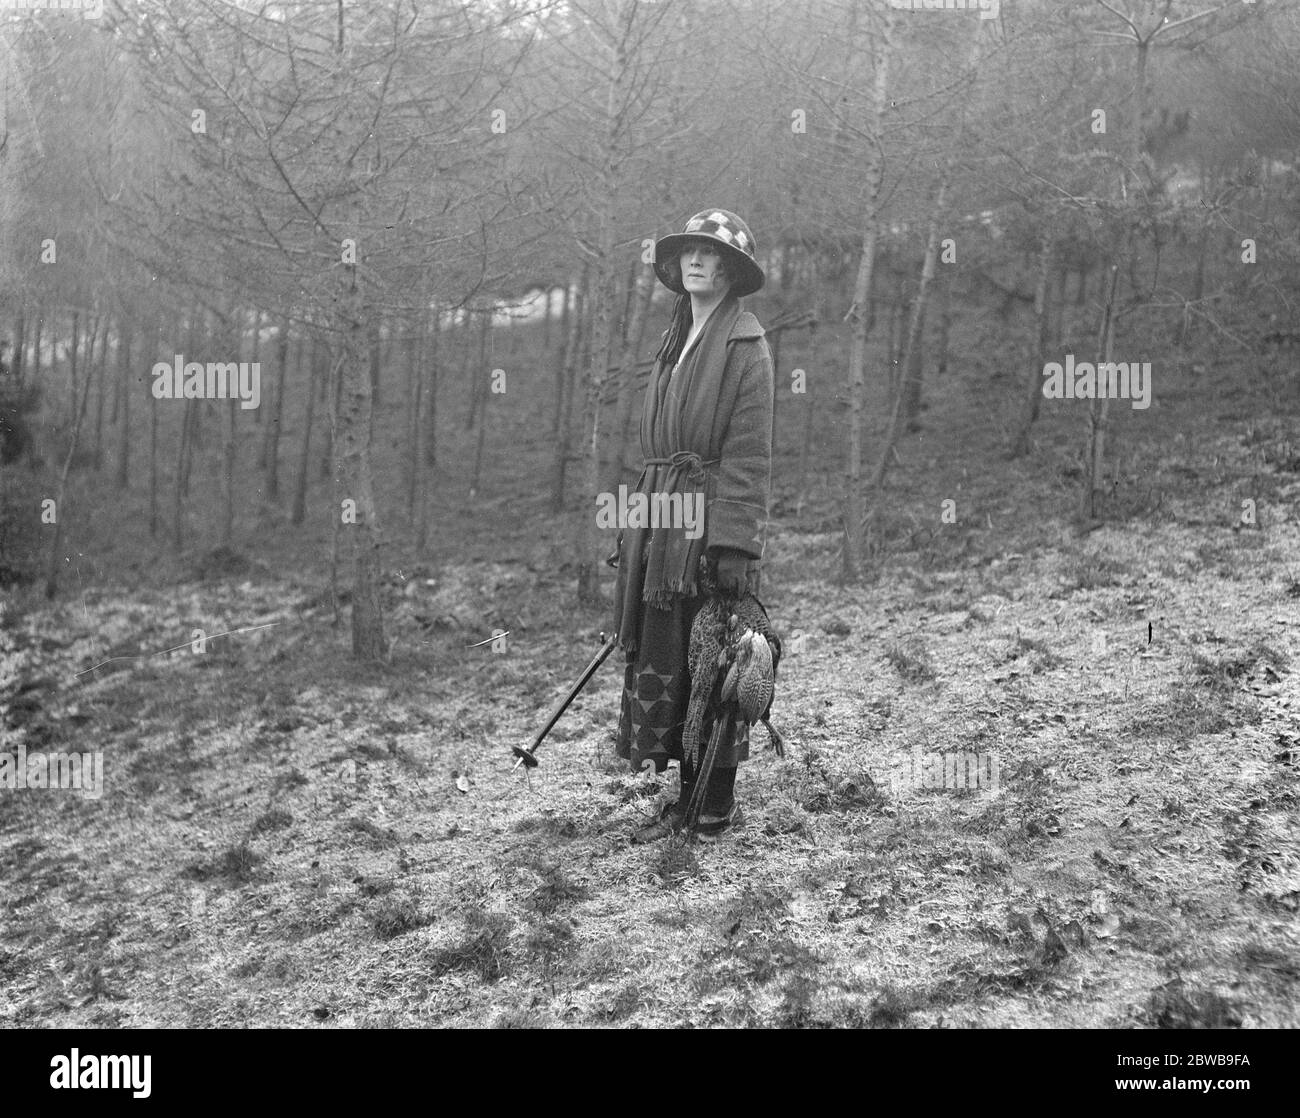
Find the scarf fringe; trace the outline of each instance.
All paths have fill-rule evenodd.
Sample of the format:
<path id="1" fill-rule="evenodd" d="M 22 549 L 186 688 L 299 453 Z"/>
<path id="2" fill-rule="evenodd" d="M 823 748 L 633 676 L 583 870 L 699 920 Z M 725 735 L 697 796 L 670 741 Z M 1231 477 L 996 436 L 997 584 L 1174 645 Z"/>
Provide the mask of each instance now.
<path id="1" fill-rule="evenodd" d="M 697 593 L 697 584 L 695 578 L 678 578 L 669 580 L 666 586 L 651 589 L 647 587 L 643 594 L 643 601 L 656 608 L 667 610 L 671 609 L 675 601 L 681 597 L 694 597 Z"/>

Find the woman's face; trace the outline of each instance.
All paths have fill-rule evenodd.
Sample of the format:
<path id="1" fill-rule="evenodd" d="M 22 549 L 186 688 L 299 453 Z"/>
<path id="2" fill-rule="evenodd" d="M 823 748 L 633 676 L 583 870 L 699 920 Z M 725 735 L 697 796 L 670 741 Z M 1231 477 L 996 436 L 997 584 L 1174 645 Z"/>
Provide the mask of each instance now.
<path id="1" fill-rule="evenodd" d="M 687 293 L 699 296 L 710 297 L 726 293 L 729 286 L 720 249 L 709 240 L 689 241 L 682 250 L 679 257 L 683 286 Z"/>

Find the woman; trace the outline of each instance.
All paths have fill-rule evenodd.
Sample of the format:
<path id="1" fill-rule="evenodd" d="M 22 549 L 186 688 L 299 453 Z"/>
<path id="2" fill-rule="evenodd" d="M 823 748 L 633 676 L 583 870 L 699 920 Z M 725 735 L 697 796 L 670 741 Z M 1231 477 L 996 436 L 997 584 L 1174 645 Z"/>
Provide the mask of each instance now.
<path id="1" fill-rule="evenodd" d="M 754 590 L 766 532 L 772 448 L 773 368 L 769 349 L 757 319 L 740 307 L 739 298 L 761 289 L 765 279 L 748 225 L 729 210 L 706 210 L 689 219 L 682 233 L 664 237 L 656 243 L 654 268 L 658 279 L 678 296 L 647 387 L 641 425 L 641 447 L 646 462 L 635 490 L 661 510 L 704 509 L 703 531 L 688 514 L 675 523 L 626 528 L 620 543 L 614 626 L 628 659 L 616 750 L 639 772 L 649 761 L 662 773 L 671 757 L 682 762 L 680 796 L 655 822 L 633 834 L 633 842 L 662 839 L 680 827 L 696 780 L 692 765 L 683 758 L 682 735 L 690 689 L 687 660 L 691 624 L 704 600 L 703 582 L 732 595 Z M 748 757 L 748 736 L 740 736 L 717 757 L 699 821 L 700 835 L 719 835 L 741 821 L 733 792 L 737 764 Z"/>

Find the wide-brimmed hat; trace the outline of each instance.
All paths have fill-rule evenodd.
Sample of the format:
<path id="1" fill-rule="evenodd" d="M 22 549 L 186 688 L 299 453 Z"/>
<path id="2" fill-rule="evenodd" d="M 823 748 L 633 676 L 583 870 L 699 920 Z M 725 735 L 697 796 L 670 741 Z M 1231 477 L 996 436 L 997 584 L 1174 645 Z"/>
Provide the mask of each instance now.
<path id="1" fill-rule="evenodd" d="M 732 278 L 729 294 L 737 296 L 748 295 L 761 289 L 765 281 L 764 271 L 757 261 L 755 240 L 747 224 L 733 212 L 718 209 L 700 211 L 688 220 L 682 233 L 665 236 L 656 243 L 654 269 L 660 282 L 677 294 L 686 294 L 681 282 L 679 269 L 671 268 L 670 264 L 677 260 L 684 245 L 693 240 L 707 240 L 715 243 L 723 250 Z"/>

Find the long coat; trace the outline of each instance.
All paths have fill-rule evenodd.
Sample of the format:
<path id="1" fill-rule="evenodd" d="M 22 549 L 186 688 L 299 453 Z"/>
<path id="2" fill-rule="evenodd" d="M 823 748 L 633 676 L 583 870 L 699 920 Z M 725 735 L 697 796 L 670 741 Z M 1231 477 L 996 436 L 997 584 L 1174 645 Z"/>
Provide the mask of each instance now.
<path id="1" fill-rule="evenodd" d="M 762 558 L 765 545 L 770 495 L 773 430 L 774 374 L 772 359 L 763 329 L 753 314 L 743 310 L 729 334 L 727 363 L 719 409 L 715 412 L 706 460 L 719 459 L 706 514 L 706 550 L 729 548 L 743 552 L 756 561 Z"/>
<path id="2" fill-rule="evenodd" d="M 688 387 L 672 425 L 656 420 L 656 412 L 662 406 L 674 368 L 661 361 L 654 366 L 645 397 L 641 430 L 641 450 L 645 459 L 665 459 L 679 452 L 692 452 L 709 465 L 706 470 L 705 530 L 700 548 L 712 558 L 722 549 L 732 549 L 750 557 L 752 567 L 761 559 L 765 548 L 771 481 L 774 376 L 771 355 L 762 326 L 751 312 L 740 310 L 727 337 L 725 364 L 715 410 L 711 417 L 689 412 L 693 399 Z M 621 542 L 616 597 L 615 629 L 620 629 L 627 581 L 636 559 L 629 553 L 636 546 L 635 533 L 628 533 Z M 661 433 L 668 427 L 675 433 L 669 437 Z"/>
<path id="3" fill-rule="evenodd" d="M 700 549 L 711 559 L 719 549 L 733 549 L 749 557 L 752 571 L 762 557 L 766 541 L 771 476 L 774 376 L 772 359 L 763 328 L 751 312 L 740 311 L 727 335 L 725 364 L 713 416 L 690 414 L 691 396 L 689 387 L 682 402 L 681 423 L 673 425 L 683 440 L 681 446 L 656 443 L 653 431 L 664 427 L 652 421 L 674 367 L 657 362 L 647 387 L 641 449 L 645 459 L 666 459 L 682 451 L 696 454 L 705 466 L 705 523 Z M 680 735 L 690 691 L 686 660 L 690 623 L 703 600 L 693 592 L 681 596 L 668 611 L 640 600 L 635 617 L 624 616 L 631 568 L 637 560 L 626 537 L 620 549 L 614 624 L 628 652 L 626 685 L 617 751 L 639 768 L 643 758 L 652 758 L 660 770 L 670 756 L 680 758 Z"/>

